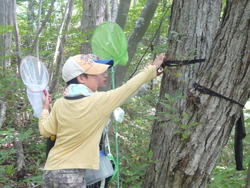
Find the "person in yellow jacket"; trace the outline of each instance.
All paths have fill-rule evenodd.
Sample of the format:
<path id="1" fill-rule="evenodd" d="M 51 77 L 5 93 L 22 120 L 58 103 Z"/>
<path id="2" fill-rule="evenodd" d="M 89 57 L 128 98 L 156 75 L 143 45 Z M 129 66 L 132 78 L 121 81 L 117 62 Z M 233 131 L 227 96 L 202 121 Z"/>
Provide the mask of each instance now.
<path id="1" fill-rule="evenodd" d="M 94 56 L 90 54 L 85 55 L 80 54 L 69 58 L 62 67 L 62 76 L 65 82 L 69 85 L 66 89 L 63 97 L 56 100 L 50 113 L 50 104 L 49 95 L 46 96 L 43 103 L 43 110 L 39 120 L 39 130 L 41 135 L 45 137 L 56 135 L 56 141 L 54 146 L 50 151 L 45 164 L 43 177 L 44 187 L 56 187 L 60 188 L 67 187 L 73 187 L 86 188 L 86 183 L 84 177 L 84 171 L 87 169 L 99 169 L 99 144 L 104 127 L 113 111 L 113 110 L 121 105 L 133 94 L 139 89 L 141 85 L 151 80 L 157 76 L 157 72 L 163 62 L 165 55 L 161 54 L 149 65 L 142 71 L 118 88 L 104 92 L 95 92 L 99 88 L 103 88 L 106 84 L 108 76 L 106 72 L 112 64 L 112 60 L 99 60 Z M 80 84 L 73 84 L 76 82 Z"/>

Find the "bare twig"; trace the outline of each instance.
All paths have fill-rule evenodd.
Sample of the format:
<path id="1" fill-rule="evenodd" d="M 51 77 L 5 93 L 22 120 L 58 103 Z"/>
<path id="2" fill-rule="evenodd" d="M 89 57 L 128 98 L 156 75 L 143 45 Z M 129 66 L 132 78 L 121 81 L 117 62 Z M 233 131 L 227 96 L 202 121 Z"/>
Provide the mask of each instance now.
<path id="1" fill-rule="evenodd" d="M 31 53 L 33 53 L 33 52 L 36 48 L 40 34 L 41 34 L 46 24 L 51 16 L 52 12 L 54 8 L 54 4 L 56 0 L 52 0 L 51 2 L 50 9 L 49 9 L 45 18 L 41 24 L 41 26 L 39 27 L 35 37 L 35 39 L 32 45 L 31 49 Z"/>

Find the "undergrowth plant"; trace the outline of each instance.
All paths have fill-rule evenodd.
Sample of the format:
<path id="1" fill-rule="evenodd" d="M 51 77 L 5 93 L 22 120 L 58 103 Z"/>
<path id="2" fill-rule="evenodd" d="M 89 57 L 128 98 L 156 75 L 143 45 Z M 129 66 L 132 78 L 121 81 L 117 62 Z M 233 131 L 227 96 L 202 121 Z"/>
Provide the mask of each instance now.
<path id="1" fill-rule="evenodd" d="M 220 155 L 218 162 L 212 173 L 211 179 L 208 188 L 245 188 L 246 182 L 247 170 L 248 164 L 250 161 L 250 149 L 249 151 L 250 145 L 250 116 L 246 117 L 245 118 L 246 137 L 243 140 L 243 157 L 243 164 L 244 170 L 240 171 L 237 171 L 236 168 L 234 153 L 234 127 L 227 144 Z M 245 112 L 249 114 L 249 109 L 248 112 Z"/>
<path id="2" fill-rule="evenodd" d="M 14 67 L 13 69 L 9 68 L 5 73 L 0 75 L 0 100 L 4 101 L 7 104 L 6 119 L 0 130 L 0 187 L 8 188 L 9 187 L 15 188 L 30 187 L 41 187 L 42 173 L 41 167 L 45 160 L 45 142 L 40 137 L 38 129 L 38 120 L 33 118 L 32 117 L 32 110 L 28 102 L 24 86 L 21 80 L 17 75 Z M 21 152 L 24 156 L 24 164 L 21 170 L 17 167 L 18 155 Z M 21 143 L 23 151 L 19 151 L 20 148 L 17 147 L 17 143 Z"/>
<path id="3" fill-rule="evenodd" d="M 122 187 L 141 187 L 141 183 L 143 182 L 145 171 L 151 162 L 152 153 L 149 150 L 149 144 L 150 140 L 151 128 L 154 118 L 155 109 L 154 108 L 156 105 L 158 97 L 158 92 L 159 88 L 155 88 L 155 89 L 148 91 L 140 96 L 137 96 L 130 99 L 123 107 L 126 113 L 125 120 L 119 127 L 120 153 L 121 165 L 120 169 L 121 181 Z"/>

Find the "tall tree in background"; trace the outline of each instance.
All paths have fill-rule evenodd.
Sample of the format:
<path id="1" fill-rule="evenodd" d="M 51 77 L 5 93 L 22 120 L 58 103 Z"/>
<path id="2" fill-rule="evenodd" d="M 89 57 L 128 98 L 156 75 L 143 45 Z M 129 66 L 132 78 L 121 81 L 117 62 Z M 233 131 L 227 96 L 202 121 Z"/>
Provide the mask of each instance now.
<path id="1" fill-rule="evenodd" d="M 91 40 L 92 33 L 95 27 L 105 21 L 105 14 L 106 6 L 108 1 L 106 0 L 98 0 L 94 1 L 90 0 L 84 0 L 82 1 L 83 7 L 82 17 L 81 24 L 81 31 L 85 40 L 81 46 L 81 53 L 88 54 L 86 53 L 91 53 L 90 38 Z"/>
<path id="2" fill-rule="evenodd" d="M 35 52 L 34 51 L 35 49 L 36 53 L 36 56 L 39 57 L 39 37 L 44 29 L 45 29 L 46 24 L 48 23 L 51 16 L 52 12 L 54 8 L 54 4 L 56 0 L 52 0 L 50 5 L 49 8 L 49 9 L 45 17 L 42 21 L 42 22 L 37 24 L 37 30 L 35 36 L 34 41 L 31 48 L 31 53 Z M 32 17 L 31 15 L 29 19 L 29 15 L 28 17 L 28 22 L 31 18 L 32 21 Z M 30 24 L 29 24 L 32 30 L 33 26 Z M 41 18 L 41 11 L 39 11 L 40 16 Z M 40 22 L 40 19 L 38 19 L 38 22 Z M 31 4 L 30 2 L 29 5 Z M 41 4 L 41 1 L 40 2 Z"/>
<path id="3" fill-rule="evenodd" d="M 91 47 L 89 42 L 91 38 L 94 28 L 105 21 L 109 21 L 115 19 L 118 24 L 123 28 L 125 26 L 131 1 L 132 0 L 128 0 L 120 1 L 118 10 L 117 17 L 111 15 L 117 15 L 112 12 L 112 8 L 110 9 L 112 14 L 105 17 L 105 13 L 109 7 L 110 2 L 112 7 L 116 6 L 117 1 L 101 0 L 95 1 L 83 0 L 83 12 L 81 24 L 81 31 L 83 35 L 85 40 L 81 46 L 81 53 L 91 53 Z M 159 0 L 147 0 L 147 1 L 142 11 L 141 15 L 138 19 L 134 29 L 129 38 L 128 45 L 129 58 L 129 62 L 131 61 L 136 51 L 138 44 L 142 39 L 149 26 L 158 5 Z M 117 85 L 120 85 L 124 79 L 130 63 L 125 66 L 121 67 L 118 66 L 116 73 L 116 81 Z"/>
<path id="4" fill-rule="evenodd" d="M 131 0 L 122 0 L 124 1 L 120 1 L 118 12 L 116 19 L 116 23 L 120 25 L 120 27 L 124 29 L 127 19 L 130 6 L 131 2 Z"/>
<path id="5" fill-rule="evenodd" d="M 0 51 L 1 55 L 0 62 L 0 68 L 2 65 L 2 71 L 0 75 L 0 79 L 3 80 L 7 77 L 11 75 L 8 74 L 7 68 L 13 69 L 14 70 L 18 70 L 20 63 L 21 59 L 20 50 L 20 39 L 18 27 L 16 17 L 16 0 L 9 0 L 7 1 L 0 1 L 0 13 L 1 14 L 0 19 L 0 30 L 2 31 L 0 34 L 1 35 L 0 46 L 2 47 Z M 19 113 L 17 111 L 13 111 L 14 107 L 13 103 L 13 98 L 14 96 L 13 91 L 16 90 L 11 88 L 6 88 L 6 91 L 2 93 L 3 99 L 0 96 L 0 128 L 1 128 L 6 118 L 7 106 L 9 111 L 15 116 L 15 120 L 12 125 L 16 130 L 13 136 L 15 138 L 14 141 L 15 150 L 17 161 L 16 159 L 17 174 L 23 175 L 23 169 L 25 165 L 24 156 L 23 145 L 22 140 L 19 139 L 19 135 L 18 130 L 21 125 L 17 123 L 20 119 Z M 10 58 L 13 52 L 11 49 L 13 46 L 12 38 L 14 33 L 15 39 L 15 53 L 16 61 L 12 60 L 17 64 L 10 63 Z M 15 79 L 11 79 L 9 85 L 14 85 L 16 81 Z M 15 76 L 18 77 L 15 71 Z M 11 68 L 10 65 L 14 65 Z"/>
<path id="6" fill-rule="evenodd" d="M 15 1 L 11 0 L 0 0 L 0 78 L 3 79 L 6 75 L 7 68 L 11 65 L 10 58 L 12 51 L 11 49 L 12 45 L 12 38 L 13 34 L 12 33 L 14 29 L 15 9 L 14 10 L 15 4 L 14 6 Z M 4 94 L 2 99 L 2 97 L 0 97 L 0 129 L 6 119 L 6 115 L 7 105 L 6 97 Z"/>
<path id="7" fill-rule="evenodd" d="M 66 41 L 67 33 L 69 29 L 69 26 L 71 19 L 73 8 L 74 0 L 68 0 L 63 19 L 62 20 L 62 24 L 61 24 L 57 40 L 57 43 L 54 56 L 53 62 L 53 66 L 55 66 L 55 69 L 51 77 L 52 77 L 52 82 L 50 88 L 50 92 L 53 93 L 56 91 L 59 80 L 60 75 L 59 75 L 62 63 L 63 63 L 64 51 L 64 46 Z"/>
<path id="8" fill-rule="evenodd" d="M 150 23 L 153 17 L 159 2 L 159 0 L 147 0 L 147 1 L 144 7 L 140 16 L 137 20 L 137 22 L 129 38 L 128 43 L 128 50 L 129 60 L 127 65 L 125 66 L 118 66 L 116 72 L 116 81 L 117 85 L 121 85 L 121 84 L 124 79 L 129 66 L 131 61 L 134 56 L 136 52 L 137 47 L 139 43 L 142 39 L 144 35 L 147 30 Z"/>
<path id="9" fill-rule="evenodd" d="M 13 5 L 14 1 L 12 0 L 0 0 L 0 45 L 0 63 L 1 71 L 5 72 L 6 67 L 10 65 L 10 57 L 12 41 L 13 22 L 14 20 L 14 12 Z"/>
<path id="10" fill-rule="evenodd" d="M 162 80 L 160 102 L 157 107 L 157 114 L 159 118 L 153 125 L 152 135 L 150 148 L 153 152 L 153 158 L 154 162 L 147 172 L 144 187 L 191 188 L 202 187 L 206 187 L 211 173 L 215 165 L 219 154 L 227 142 L 231 131 L 237 121 L 243 106 L 249 97 L 250 89 L 250 24 L 249 20 L 250 16 L 250 1 L 246 0 L 238 1 L 228 1 L 221 24 L 212 42 L 203 42 L 209 34 L 213 39 L 213 32 L 209 29 L 203 29 L 214 23 L 216 28 L 218 22 L 210 17 L 213 13 L 217 14 L 220 12 L 216 1 L 192 1 L 192 3 L 181 0 L 173 1 L 170 34 L 170 55 L 171 59 L 178 59 L 182 58 L 187 59 L 192 52 L 194 47 L 195 56 L 202 57 L 206 57 L 207 60 L 201 66 L 193 65 L 183 68 L 173 68 L 166 70 Z M 237 104 L 219 97 L 211 96 L 194 89 L 191 83 L 195 83 L 210 89 L 222 95 L 237 101 L 242 105 Z M 189 34 L 199 35 L 193 43 L 189 38 Z M 173 39 L 173 33 L 177 35 L 177 40 L 181 39 L 180 43 Z M 193 28 L 193 32 L 191 32 L 193 25 L 200 25 L 201 29 Z M 180 32 L 176 27 L 180 27 L 185 32 Z M 203 18 L 207 24 L 200 24 Z M 194 23 L 185 24 L 189 20 Z M 186 12 L 189 16 L 184 16 Z"/>
<path id="11" fill-rule="evenodd" d="M 118 14 L 118 10 L 119 2 L 122 2 L 118 0 L 110 0 L 110 4 L 109 2 L 111 8 L 110 11 L 111 19 L 110 17 L 109 21 L 113 21 L 112 22 L 116 20 Z"/>

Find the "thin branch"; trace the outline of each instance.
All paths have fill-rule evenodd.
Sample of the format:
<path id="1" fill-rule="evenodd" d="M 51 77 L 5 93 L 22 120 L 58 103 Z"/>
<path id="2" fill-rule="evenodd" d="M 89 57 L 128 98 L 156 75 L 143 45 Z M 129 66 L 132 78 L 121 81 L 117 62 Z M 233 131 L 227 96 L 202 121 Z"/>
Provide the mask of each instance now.
<path id="1" fill-rule="evenodd" d="M 35 39 L 32 45 L 31 49 L 31 53 L 33 53 L 34 49 L 37 49 L 35 48 L 37 45 L 39 37 L 43 30 L 46 24 L 51 16 L 52 12 L 54 8 L 54 4 L 56 0 L 52 0 L 51 2 L 50 9 L 48 11 L 46 16 L 38 30 L 36 34 Z"/>
<path id="2" fill-rule="evenodd" d="M 71 18 L 73 7 L 74 0 L 69 0 L 66 9 L 65 7 L 65 12 L 61 27 L 59 33 L 58 37 L 57 42 L 56 48 L 54 56 L 53 65 L 56 65 L 56 67 L 52 82 L 50 91 L 51 93 L 55 92 L 56 87 L 58 80 L 58 76 L 57 76 L 59 72 L 63 56 L 63 50 L 64 44 L 66 40 L 67 30 L 68 32 L 69 25 Z"/>

